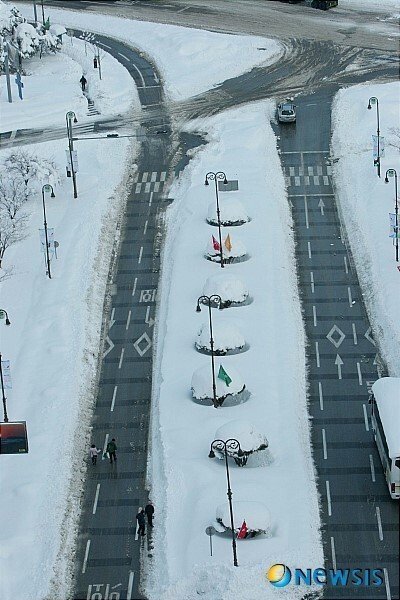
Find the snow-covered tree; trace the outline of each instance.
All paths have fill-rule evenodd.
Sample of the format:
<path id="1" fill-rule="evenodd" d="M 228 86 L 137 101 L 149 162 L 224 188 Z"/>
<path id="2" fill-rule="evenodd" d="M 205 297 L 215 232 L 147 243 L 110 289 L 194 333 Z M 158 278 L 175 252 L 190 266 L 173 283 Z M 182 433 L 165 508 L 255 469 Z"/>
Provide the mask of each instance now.
<path id="1" fill-rule="evenodd" d="M 9 218 L 14 221 L 21 209 L 30 198 L 31 196 L 31 189 L 27 187 L 23 179 L 19 177 L 8 177 L 1 174 L 0 187 L 0 210 L 1 210 L 8 214 Z"/>
<path id="2" fill-rule="evenodd" d="M 0 1 L 0 33 L 3 37 L 7 37 L 12 36 L 17 26 L 25 21 L 24 17 L 16 7 L 11 7 L 7 6 L 4 2 Z"/>
<path id="3" fill-rule="evenodd" d="M 60 183 L 60 173 L 54 161 L 50 159 L 42 158 L 26 150 L 18 150 L 8 155 L 3 164 L 6 172 L 12 174 L 16 177 L 24 180 L 26 186 L 31 185 L 49 183 L 56 185 Z"/>
<path id="4" fill-rule="evenodd" d="M 11 219 L 8 213 L 4 209 L 0 207 L 0 270 L 2 267 L 2 262 L 7 249 L 18 242 L 26 238 L 26 224 L 27 218 L 26 214 L 19 214 L 13 219 Z"/>

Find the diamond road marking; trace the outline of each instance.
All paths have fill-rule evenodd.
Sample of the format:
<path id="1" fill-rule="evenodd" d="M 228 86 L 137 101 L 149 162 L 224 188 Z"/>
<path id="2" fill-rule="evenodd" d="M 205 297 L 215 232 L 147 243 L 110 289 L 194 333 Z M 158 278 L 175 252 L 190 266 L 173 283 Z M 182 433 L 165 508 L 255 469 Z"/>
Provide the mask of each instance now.
<path id="1" fill-rule="evenodd" d="M 335 347 L 335 348 L 339 348 L 339 347 L 345 338 L 345 334 L 339 329 L 337 325 L 334 325 L 329 332 L 326 337 Z M 339 339 L 337 340 L 336 341 L 333 337 L 334 333 L 339 335 Z"/>
<path id="2" fill-rule="evenodd" d="M 136 341 L 133 345 L 136 350 L 141 357 L 143 357 L 146 352 L 150 349 L 152 344 L 151 340 L 145 331 Z M 140 346 L 144 341 L 145 345 L 142 349 Z"/>

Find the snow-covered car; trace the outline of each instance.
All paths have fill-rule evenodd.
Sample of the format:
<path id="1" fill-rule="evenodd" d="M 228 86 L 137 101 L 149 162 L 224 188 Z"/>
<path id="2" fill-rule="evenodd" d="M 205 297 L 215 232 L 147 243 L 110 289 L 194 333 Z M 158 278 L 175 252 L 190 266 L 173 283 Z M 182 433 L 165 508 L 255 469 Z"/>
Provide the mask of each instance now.
<path id="1" fill-rule="evenodd" d="M 283 123 L 288 122 L 286 123 L 291 123 L 296 122 L 296 107 L 292 101 L 286 101 L 278 104 L 277 111 L 278 109 L 278 121 Z"/>

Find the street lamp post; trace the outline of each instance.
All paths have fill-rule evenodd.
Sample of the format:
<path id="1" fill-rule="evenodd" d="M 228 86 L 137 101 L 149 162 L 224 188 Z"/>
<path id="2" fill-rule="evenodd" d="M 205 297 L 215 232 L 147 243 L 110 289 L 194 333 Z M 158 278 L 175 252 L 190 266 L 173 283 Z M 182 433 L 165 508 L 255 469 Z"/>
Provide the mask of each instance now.
<path id="1" fill-rule="evenodd" d="M 43 0 L 41 0 L 42 17 L 42 23 L 44 26 L 45 22 L 45 16 L 44 9 Z"/>
<path id="2" fill-rule="evenodd" d="M 237 450 L 239 455 L 242 453 L 239 441 L 233 438 L 224 441 L 219 439 L 213 441 L 210 449 L 209 458 L 215 458 L 215 449 L 219 452 L 223 452 L 225 457 L 225 461 L 227 480 L 227 493 L 229 504 L 232 538 L 233 562 L 234 566 L 238 567 L 237 557 L 236 540 L 235 536 L 234 521 L 232 501 L 232 493 L 230 484 L 230 480 L 227 449 L 233 450 Z"/>
<path id="3" fill-rule="evenodd" d="M 72 126 L 72 122 L 77 123 L 76 114 L 72 111 L 66 112 L 66 123 L 67 129 L 68 141 L 70 160 L 71 170 L 73 185 L 74 198 L 77 198 L 77 192 L 76 175 L 73 162 L 73 153 L 74 149 L 73 147 Z"/>
<path id="4" fill-rule="evenodd" d="M 0 354 L 0 379 L 2 395 L 3 410 L 4 416 L 4 422 L 8 422 L 8 417 L 7 413 L 6 400 L 4 385 L 3 374 L 2 369 L 1 352 Z"/>
<path id="5" fill-rule="evenodd" d="M 46 218 L 45 199 L 45 192 L 51 192 L 51 197 L 54 198 L 55 196 L 53 186 L 49 184 L 42 185 L 42 197 L 43 209 L 44 229 L 45 233 L 46 253 L 47 269 L 47 273 L 50 280 L 51 278 L 50 262 L 49 251 L 49 244 L 48 239 L 47 222 Z"/>
<path id="6" fill-rule="evenodd" d="M 215 365 L 214 352 L 214 344 L 212 322 L 212 305 L 217 305 L 219 309 L 222 309 L 222 298 L 218 295 L 213 295 L 209 296 L 203 295 L 198 298 L 196 310 L 197 312 L 201 312 L 201 308 L 200 303 L 204 303 L 208 306 L 209 316 L 210 338 L 211 357 L 212 367 L 212 377 L 213 399 L 213 404 L 216 409 L 219 406 L 216 389 Z"/>
<path id="7" fill-rule="evenodd" d="M 398 202 L 397 179 L 397 171 L 394 169 L 387 169 L 385 176 L 385 183 L 389 183 L 389 177 L 394 177 L 395 187 L 395 213 L 396 217 L 395 218 L 396 222 L 395 226 L 396 244 L 396 262 L 399 262 L 399 227 L 398 206 Z"/>
<path id="8" fill-rule="evenodd" d="M 11 325 L 11 323 L 9 319 L 7 311 L 4 309 L 0 309 L 0 319 L 3 319 L 5 315 L 5 323 L 7 326 Z"/>
<path id="9" fill-rule="evenodd" d="M 368 109 L 372 109 L 372 105 L 376 104 L 377 122 L 377 157 L 374 161 L 374 163 L 377 167 L 377 173 L 379 178 L 381 176 L 380 159 L 380 127 L 379 122 L 380 124 L 379 115 L 379 102 L 377 97 L 371 97 L 370 99 L 369 97 Z"/>
<path id="10" fill-rule="evenodd" d="M 220 256 L 220 264 L 223 269 L 224 267 L 223 251 L 222 242 L 221 228 L 220 215 L 219 201 L 218 190 L 218 181 L 222 180 L 225 185 L 228 183 L 226 176 L 224 172 L 208 172 L 205 177 L 205 185 L 209 186 L 209 180 L 214 180 L 215 184 L 216 202 L 216 206 L 217 218 L 219 234 Z"/>

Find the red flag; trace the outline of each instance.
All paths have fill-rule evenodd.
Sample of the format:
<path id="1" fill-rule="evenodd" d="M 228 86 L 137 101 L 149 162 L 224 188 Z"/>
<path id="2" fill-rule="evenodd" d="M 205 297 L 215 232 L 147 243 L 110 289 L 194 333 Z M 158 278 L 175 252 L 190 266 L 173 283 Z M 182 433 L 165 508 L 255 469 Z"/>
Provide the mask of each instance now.
<path id="1" fill-rule="evenodd" d="M 243 523 L 237 535 L 237 539 L 243 539 L 246 537 L 248 530 L 245 520 Z"/>
<path id="2" fill-rule="evenodd" d="M 212 236 L 212 241 L 214 250 L 216 251 L 220 251 L 220 245 L 217 240 L 216 240 L 214 236 Z"/>

